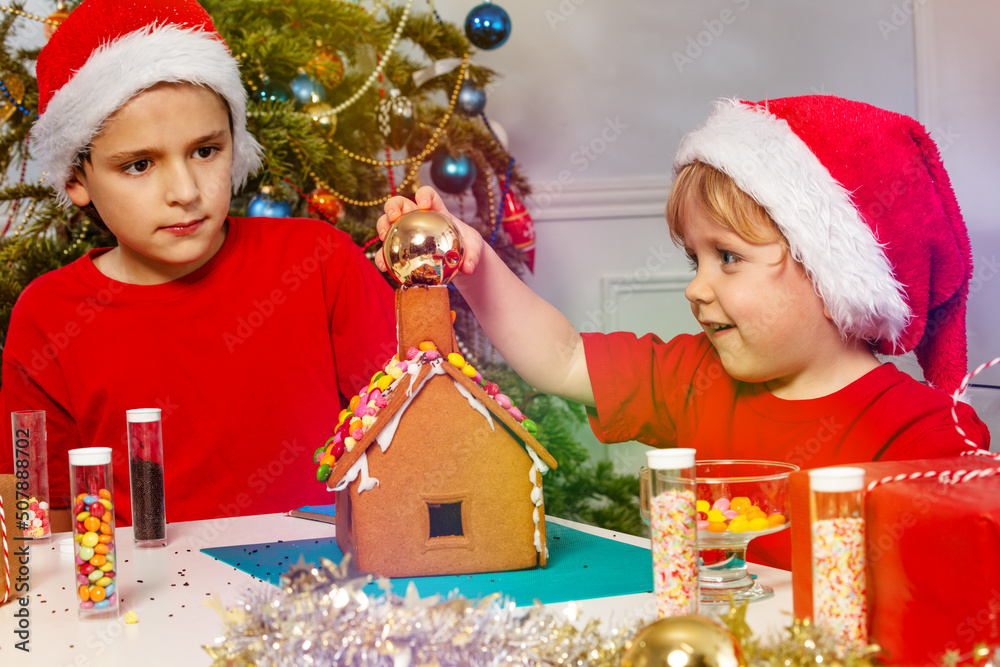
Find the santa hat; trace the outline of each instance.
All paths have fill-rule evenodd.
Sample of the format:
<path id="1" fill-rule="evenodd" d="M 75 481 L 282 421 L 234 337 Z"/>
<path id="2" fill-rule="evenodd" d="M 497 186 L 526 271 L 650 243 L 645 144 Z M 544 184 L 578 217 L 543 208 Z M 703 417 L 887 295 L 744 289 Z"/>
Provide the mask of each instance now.
<path id="1" fill-rule="evenodd" d="M 108 117 L 141 92 L 161 82 L 190 82 L 212 89 L 225 99 L 229 107 L 233 136 L 232 184 L 235 193 L 260 165 L 260 146 L 246 129 L 246 96 L 237 65 L 206 11 L 194 0 L 87 0 L 68 15 L 38 56 L 36 72 L 39 89 L 39 118 L 32 129 L 37 155 L 62 204 L 70 203 L 64 186 L 71 178 L 78 155 L 90 145 Z"/>
<path id="2" fill-rule="evenodd" d="M 756 102 L 722 100 L 704 126 L 684 138 L 674 162 L 675 173 L 696 160 L 722 171 L 766 209 L 787 238 L 793 257 L 803 265 L 841 333 L 871 342 L 878 353 L 901 354 L 914 349 L 927 382 L 946 391 L 955 391 L 966 373 L 966 302 L 973 265 L 968 234 L 936 145 L 921 125 L 907 116 L 841 98 L 817 95 Z"/>

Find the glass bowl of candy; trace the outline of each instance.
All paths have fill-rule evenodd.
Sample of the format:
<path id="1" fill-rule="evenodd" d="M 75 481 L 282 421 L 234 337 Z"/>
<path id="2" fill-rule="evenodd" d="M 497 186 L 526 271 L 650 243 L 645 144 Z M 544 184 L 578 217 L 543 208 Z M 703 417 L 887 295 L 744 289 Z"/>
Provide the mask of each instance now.
<path id="1" fill-rule="evenodd" d="M 698 526 L 697 532 L 700 564 L 699 581 L 702 605 L 723 604 L 742 601 L 753 602 L 767 599 L 775 595 L 771 589 L 756 582 L 747 570 L 745 555 L 748 544 L 754 538 L 778 532 L 789 527 L 788 476 L 799 468 L 788 463 L 748 460 L 707 460 L 696 462 Z"/>

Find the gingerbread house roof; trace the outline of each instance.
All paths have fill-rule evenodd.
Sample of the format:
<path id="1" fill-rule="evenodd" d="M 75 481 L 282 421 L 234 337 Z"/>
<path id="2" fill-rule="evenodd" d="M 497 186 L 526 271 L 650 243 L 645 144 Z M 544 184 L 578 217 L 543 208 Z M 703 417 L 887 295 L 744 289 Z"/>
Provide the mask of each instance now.
<path id="1" fill-rule="evenodd" d="M 392 435 L 408 404 L 434 375 L 448 375 L 468 401 L 471 409 L 477 409 L 496 428 L 491 419 L 499 420 L 524 447 L 541 472 L 557 467 L 556 460 L 523 425 L 524 417 L 493 384 L 489 393 L 482 385 L 490 386 L 458 353 L 452 325 L 447 288 L 418 286 L 398 290 L 396 296 L 398 354 L 384 366 L 385 374 L 379 388 L 378 373 L 366 389 L 359 393 L 358 407 L 352 402 L 354 417 L 363 422 L 355 428 L 340 426 L 340 438 L 345 444 L 345 452 L 336 459 L 327 481 L 328 488 L 343 489 L 363 471 L 362 456 L 387 428 L 393 430 L 383 438 L 382 449 L 387 450 Z"/>
<path id="2" fill-rule="evenodd" d="M 486 412 L 507 427 L 511 434 L 523 444 L 531 457 L 551 468 L 556 468 L 558 464 L 554 458 L 518 420 L 481 386 L 463 373 L 459 366 L 440 355 L 430 361 L 422 360 L 407 365 L 410 369 L 392 384 L 393 390 L 389 393 L 385 407 L 379 410 L 370 426 L 364 430 L 363 437 L 338 459 L 328 480 L 328 487 L 342 488 L 355 479 L 358 473 L 357 464 L 361 457 L 372 444 L 378 442 L 379 436 L 387 427 L 393 431 L 406 406 L 423 388 L 434 375 L 448 375 L 470 403 L 470 409 L 478 409 L 488 419 Z M 383 446 L 387 450 L 391 433 Z"/>

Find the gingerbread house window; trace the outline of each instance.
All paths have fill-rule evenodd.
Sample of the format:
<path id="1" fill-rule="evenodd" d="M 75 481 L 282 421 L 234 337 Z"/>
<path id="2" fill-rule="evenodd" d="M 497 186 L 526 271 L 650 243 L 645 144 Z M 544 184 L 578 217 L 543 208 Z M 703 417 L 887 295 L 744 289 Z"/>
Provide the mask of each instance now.
<path id="1" fill-rule="evenodd" d="M 427 503 L 429 515 L 429 538 L 450 537 L 464 537 L 462 521 L 462 502 L 450 503 Z"/>

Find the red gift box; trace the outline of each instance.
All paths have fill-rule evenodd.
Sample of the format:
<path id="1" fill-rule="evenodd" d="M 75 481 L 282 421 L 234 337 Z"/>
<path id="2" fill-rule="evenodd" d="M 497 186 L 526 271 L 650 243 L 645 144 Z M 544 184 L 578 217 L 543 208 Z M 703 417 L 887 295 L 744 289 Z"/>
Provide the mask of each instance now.
<path id="1" fill-rule="evenodd" d="M 1000 474 L 982 474 L 1000 468 L 1000 461 L 984 456 L 966 456 L 940 459 L 852 464 L 865 470 L 866 485 L 888 478 L 906 477 L 881 483 L 868 490 L 865 500 L 868 624 L 870 642 L 883 647 L 880 659 L 890 664 L 913 666 L 944 664 L 944 655 L 970 656 L 977 645 L 1000 645 Z M 812 572 L 808 470 L 790 475 L 790 498 L 794 611 L 797 619 L 812 618 Z"/>

